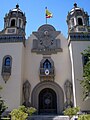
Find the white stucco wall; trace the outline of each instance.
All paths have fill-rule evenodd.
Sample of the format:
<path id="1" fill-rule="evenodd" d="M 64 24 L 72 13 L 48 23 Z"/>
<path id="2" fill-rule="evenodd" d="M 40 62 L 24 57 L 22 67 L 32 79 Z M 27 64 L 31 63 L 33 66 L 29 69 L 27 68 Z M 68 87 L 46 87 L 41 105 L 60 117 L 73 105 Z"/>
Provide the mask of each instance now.
<path id="1" fill-rule="evenodd" d="M 4 56 L 9 55 L 12 57 L 12 64 L 11 75 L 9 79 L 5 85 L 5 82 L 4 82 L 2 77 L 0 73 L 0 84 L 3 88 L 2 92 L 1 90 L 1 95 L 3 99 L 4 99 L 7 106 L 8 106 L 8 110 L 13 110 L 11 109 L 16 108 L 20 105 L 21 99 L 21 91 L 22 87 L 21 89 L 22 85 L 21 87 L 22 83 L 21 85 L 22 81 L 21 83 L 22 79 L 22 69 L 21 71 L 22 65 L 22 55 L 23 43 L 0 43 L 0 52 L 1 50 L 0 55 L 0 72 L 1 74 L 2 66 L 2 61 Z"/>
<path id="2" fill-rule="evenodd" d="M 80 106 L 81 110 L 90 110 L 90 99 L 86 101 L 83 101 L 83 92 L 82 92 L 83 90 L 80 84 L 80 82 L 83 78 L 83 70 L 82 57 L 81 53 L 86 49 L 88 49 L 86 48 L 90 45 L 90 41 L 71 41 L 71 43 L 69 47 L 70 49 L 70 51 L 71 55 L 70 53 L 72 60 L 71 59 L 72 65 L 72 74 L 73 86 L 75 87 L 74 92 L 74 102 L 75 104 L 73 105 L 78 106 Z"/>
<path id="3" fill-rule="evenodd" d="M 1 93 L 1 95 L 5 101 L 8 107 L 8 110 L 12 110 L 13 108 L 17 108 L 19 105 L 23 103 L 23 94 L 22 90 L 23 84 L 25 81 L 25 80 L 29 80 L 29 81 L 31 85 L 31 93 L 35 86 L 40 82 L 39 73 L 39 69 L 41 60 L 46 56 L 47 57 L 49 56 L 54 61 L 55 71 L 55 81 L 63 90 L 64 92 L 64 84 L 66 80 L 68 80 L 72 81 L 73 85 L 74 103 L 75 106 L 80 106 L 82 110 L 89 110 L 90 108 L 89 104 L 90 102 L 89 100 L 84 102 L 83 101 L 83 97 L 82 90 L 79 79 L 80 81 L 82 78 L 83 69 L 82 64 L 82 60 L 81 51 L 82 53 L 84 49 L 87 48 L 90 43 L 90 42 L 86 41 L 88 42 L 82 41 L 84 42 L 78 41 L 79 42 L 73 41 L 70 45 L 68 50 L 68 43 L 66 39 L 64 38 L 62 34 L 59 35 L 58 35 L 57 39 L 60 39 L 61 46 L 62 50 L 62 52 L 58 52 L 57 54 L 48 55 L 44 55 L 38 54 L 31 52 L 33 41 L 36 37 L 33 35 L 32 34 L 26 42 L 26 44 L 24 48 L 23 43 L 0 43 L 0 51 L 2 51 L 0 54 L 0 72 L 1 74 L 2 66 L 2 61 L 4 56 L 7 55 L 11 55 L 12 57 L 12 72 L 10 78 L 5 85 L 5 81 L 4 83 L 2 76 L 0 74 L 0 84 L 2 85 L 3 89 Z M 71 76 L 71 63 L 72 63 L 73 68 L 72 71 L 72 79 Z M 66 101 L 65 98 L 65 92 L 64 95 L 64 101 Z M 72 58 L 70 64 L 70 56 L 71 58 Z M 30 100 L 31 102 L 31 98 L 30 96 Z M 70 49 L 70 53 L 69 52 Z M 70 55 L 69 57 L 69 53 Z"/>
<path id="4" fill-rule="evenodd" d="M 35 86 L 40 82 L 39 75 L 39 71 L 40 63 L 41 59 L 42 61 L 43 55 L 39 55 L 35 53 L 33 53 L 31 52 L 33 40 L 34 39 L 36 38 L 32 35 L 31 35 L 26 42 L 25 55 L 25 65 L 24 70 L 25 68 L 24 75 L 24 81 L 27 80 L 30 82 L 31 86 L 31 92 Z M 31 102 L 31 98 L 30 96 L 30 100 Z"/>
<path id="5" fill-rule="evenodd" d="M 29 80 L 29 81 L 31 85 L 31 93 L 35 86 L 40 82 L 39 73 L 40 63 L 44 56 L 48 57 L 49 56 L 54 61 L 55 71 L 55 80 L 54 80 L 63 90 L 64 92 L 64 84 L 66 80 L 68 80 L 72 81 L 73 85 L 73 90 L 74 100 L 75 106 L 80 106 L 82 110 L 90 109 L 89 102 L 90 104 L 90 100 L 83 102 L 83 97 L 82 90 L 79 79 L 80 81 L 82 78 L 83 69 L 82 64 L 82 59 L 81 52 L 86 48 L 87 48 L 90 43 L 90 42 L 86 41 L 88 42 L 82 41 L 84 42 L 79 41 L 77 42 L 75 41 L 71 43 L 68 50 L 68 43 L 66 39 L 64 38 L 62 34 L 58 35 L 56 39 L 60 39 L 61 46 L 62 50 L 62 52 L 58 52 L 57 54 L 48 55 L 44 55 L 38 54 L 31 52 L 32 47 L 33 43 L 33 39 L 37 38 L 32 34 L 26 42 L 26 44 L 24 48 L 23 43 L 0 43 L 0 51 L 2 51 L 0 54 L 0 72 L 1 74 L 2 66 L 2 61 L 4 56 L 7 55 L 11 55 L 12 57 L 12 72 L 10 78 L 5 85 L 5 81 L 4 83 L 2 76 L 0 74 L 0 84 L 2 85 L 3 89 L 1 93 L 1 95 L 5 101 L 8 107 L 8 110 L 12 110 L 12 109 L 17 107 L 21 104 L 23 103 L 23 94 L 22 90 L 23 84 L 25 81 L 25 80 Z M 73 68 L 72 71 L 72 79 L 71 76 L 71 64 L 72 63 Z M 65 92 L 64 95 L 64 102 L 66 101 L 65 98 Z M 70 64 L 70 55 L 71 57 L 71 62 Z M 31 102 L 31 98 L 30 96 L 30 100 Z M 69 52 L 70 49 L 70 54 Z"/>

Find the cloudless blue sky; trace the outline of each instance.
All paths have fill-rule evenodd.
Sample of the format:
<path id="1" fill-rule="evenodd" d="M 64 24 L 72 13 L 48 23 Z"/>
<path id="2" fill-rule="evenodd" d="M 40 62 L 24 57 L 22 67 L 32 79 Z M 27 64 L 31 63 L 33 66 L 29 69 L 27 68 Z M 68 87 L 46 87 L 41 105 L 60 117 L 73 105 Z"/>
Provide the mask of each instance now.
<path id="1" fill-rule="evenodd" d="M 56 29 L 57 30 L 62 32 L 65 37 L 67 37 L 67 26 L 66 19 L 68 12 L 69 11 L 73 8 L 73 4 L 76 2 L 79 7 L 84 8 L 84 10 L 88 12 L 89 16 L 90 14 L 90 0 L 1 0 L 0 7 L 0 30 L 2 30 L 4 26 L 4 18 L 5 14 L 9 12 L 9 10 L 15 8 L 17 3 L 19 4 L 20 8 L 23 12 L 25 12 L 26 17 L 27 21 L 26 28 L 26 37 L 30 36 L 30 35 L 33 31 L 37 31 L 37 30 L 41 25 L 45 24 L 45 8 L 47 5 L 48 10 L 53 13 L 53 18 L 48 19 L 48 24 L 49 24 L 53 25 Z"/>

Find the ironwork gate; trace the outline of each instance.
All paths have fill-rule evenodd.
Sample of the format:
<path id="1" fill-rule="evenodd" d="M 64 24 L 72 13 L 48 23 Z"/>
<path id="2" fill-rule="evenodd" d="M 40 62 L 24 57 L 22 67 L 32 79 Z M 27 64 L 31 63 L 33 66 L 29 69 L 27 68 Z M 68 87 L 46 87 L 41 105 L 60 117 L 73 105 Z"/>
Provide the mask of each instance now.
<path id="1" fill-rule="evenodd" d="M 49 88 L 46 88 L 42 90 L 39 95 L 39 114 L 56 114 L 57 112 L 57 97 L 55 92 L 53 92 L 55 91 Z"/>

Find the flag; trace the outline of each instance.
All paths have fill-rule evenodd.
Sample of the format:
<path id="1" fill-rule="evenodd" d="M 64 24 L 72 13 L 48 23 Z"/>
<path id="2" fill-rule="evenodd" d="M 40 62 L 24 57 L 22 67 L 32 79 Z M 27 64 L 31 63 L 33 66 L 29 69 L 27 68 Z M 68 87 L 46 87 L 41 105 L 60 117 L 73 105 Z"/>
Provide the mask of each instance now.
<path id="1" fill-rule="evenodd" d="M 51 18 L 52 17 L 52 13 L 47 10 L 47 7 L 46 10 L 46 18 Z"/>

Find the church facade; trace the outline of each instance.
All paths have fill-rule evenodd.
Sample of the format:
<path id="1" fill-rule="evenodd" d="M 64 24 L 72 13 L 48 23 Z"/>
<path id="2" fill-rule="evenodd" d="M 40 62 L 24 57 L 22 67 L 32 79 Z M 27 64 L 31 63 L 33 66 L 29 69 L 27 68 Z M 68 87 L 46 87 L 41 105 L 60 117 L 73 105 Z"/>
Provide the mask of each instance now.
<path id="1" fill-rule="evenodd" d="M 78 4 L 74 4 L 74 6 L 68 14 L 67 16 L 68 34 L 68 38 L 66 39 L 61 32 L 56 30 L 52 25 L 46 24 L 39 27 L 37 31 L 33 32 L 26 41 L 25 34 L 26 18 L 24 13 L 20 9 L 18 4 L 15 9 L 10 10 L 8 14 L 5 15 L 4 20 L 4 29 L 0 33 L 0 52 L 1 50 L 0 57 L 0 85 L 4 88 L 1 92 L 1 96 L 5 101 L 8 107 L 9 111 L 23 104 L 28 107 L 32 106 L 36 108 L 38 114 L 62 114 L 64 109 L 70 107 L 76 106 L 80 106 L 81 111 L 86 111 L 90 110 L 90 99 L 83 101 L 83 91 L 79 81 L 83 79 L 83 62 L 81 52 L 88 48 L 90 44 L 90 36 L 89 17 L 88 13 L 83 10 L 76 5 Z"/>

